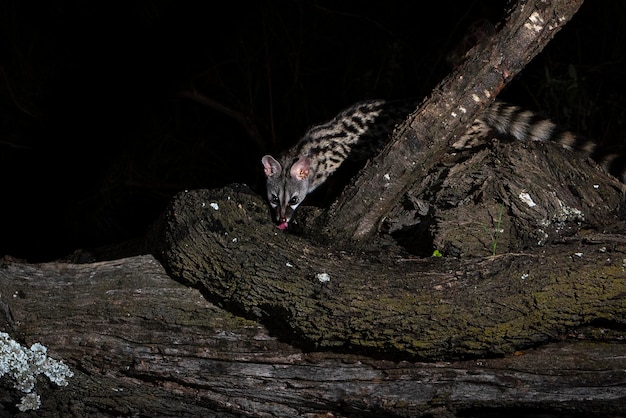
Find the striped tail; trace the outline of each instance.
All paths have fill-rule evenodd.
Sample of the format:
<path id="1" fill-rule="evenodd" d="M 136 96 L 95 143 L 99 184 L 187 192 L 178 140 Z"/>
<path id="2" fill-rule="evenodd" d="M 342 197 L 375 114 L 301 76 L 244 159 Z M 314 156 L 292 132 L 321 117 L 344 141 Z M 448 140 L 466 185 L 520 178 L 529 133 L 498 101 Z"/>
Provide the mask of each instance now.
<path id="1" fill-rule="evenodd" d="M 504 102 L 496 101 L 479 116 L 468 130 L 452 147 L 456 149 L 466 149 L 485 144 L 485 137 L 489 131 L 493 131 L 502 136 L 516 140 L 525 141 L 554 142 L 566 149 L 574 151 L 591 158 L 599 164 L 604 170 L 618 178 L 621 182 L 626 183 L 626 156 L 622 154 L 611 153 L 604 149 L 598 147 L 597 143 L 586 138 L 563 129 L 550 120 L 534 112 Z"/>

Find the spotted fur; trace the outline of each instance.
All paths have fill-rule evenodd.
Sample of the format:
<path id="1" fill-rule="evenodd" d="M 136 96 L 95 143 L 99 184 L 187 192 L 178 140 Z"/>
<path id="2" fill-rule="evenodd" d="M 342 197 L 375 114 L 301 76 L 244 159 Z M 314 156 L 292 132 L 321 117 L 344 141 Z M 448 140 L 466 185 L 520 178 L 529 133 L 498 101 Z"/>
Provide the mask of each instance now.
<path id="1" fill-rule="evenodd" d="M 360 102 L 344 110 L 328 122 L 314 126 L 308 130 L 299 142 L 278 159 L 266 154 L 261 160 L 267 180 L 266 184 L 268 201 L 275 212 L 275 220 L 283 226 L 290 221 L 296 209 L 306 196 L 327 180 L 345 160 L 349 159 L 357 161 L 371 157 L 388 140 L 395 125 L 404 119 L 415 107 L 407 103 L 391 102 L 383 100 L 369 100 Z"/>
<path id="2" fill-rule="evenodd" d="M 294 147 L 286 151 L 279 159 L 266 155 L 261 159 L 266 177 L 267 196 L 276 220 L 283 228 L 287 226 L 297 208 L 306 196 L 327 180 L 344 161 L 365 159 L 373 156 L 390 137 L 395 126 L 406 118 L 416 107 L 416 102 L 392 102 L 384 100 L 365 100 L 357 103 L 344 110 L 328 122 L 311 127 Z M 607 171 L 626 183 L 626 158 L 622 155 L 606 153 L 599 149 L 594 142 L 565 130 L 534 112 L 503 102 L 496 101 L 479 116 L 464 135 L 451 146 L 455 149 L 466 149 L 482 144 L 490 131 L 516 140 L 525 141 L 555 142 L 566 148 L 593 158 Z"/>

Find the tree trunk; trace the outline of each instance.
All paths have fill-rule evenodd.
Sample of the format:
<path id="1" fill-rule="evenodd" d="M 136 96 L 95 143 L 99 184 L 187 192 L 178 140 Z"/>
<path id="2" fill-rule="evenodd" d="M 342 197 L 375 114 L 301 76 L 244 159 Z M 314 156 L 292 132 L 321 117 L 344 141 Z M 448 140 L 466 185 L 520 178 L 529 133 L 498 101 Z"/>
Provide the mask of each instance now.
<path id="1" fill-rule="evenodd" d="M 518 2 L 501 29 L 491 37 L 486 39 L 467 53 L 467 60 L 444 79 L 418 110 L 395 132 L 391 141 L 381 154 L 371 160 L 369 164 L 344 191 L 343 195 L 319 223 L 330 239 L 365 241 L 375 234 L 384 218 L 400 200 L 410 186 L 428 174 L 431 168 L 441 160 L 451 139 L 463 133 L 480 110 L 492 102 L 505 85 L 535 57 L 574 14 L 582 4 L 583 0 L 547 2 L 540 0 L 526 0 Z"/>

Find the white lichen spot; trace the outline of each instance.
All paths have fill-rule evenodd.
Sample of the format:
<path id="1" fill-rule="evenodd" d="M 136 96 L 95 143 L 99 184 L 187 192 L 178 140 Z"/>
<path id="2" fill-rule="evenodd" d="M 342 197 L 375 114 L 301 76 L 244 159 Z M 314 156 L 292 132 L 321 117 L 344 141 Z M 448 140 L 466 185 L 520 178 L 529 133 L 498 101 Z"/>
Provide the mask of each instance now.
<path id="1" fill-rule="evenodd" d="M 22 346 L 11 338 L 7 333 L 0 332 L 0 377 L 8 374 L 14 381 L 15 388 L 26 394 L 17 406 L 22 411 L 37 409 L 40 405 L 39 395 L 33 392 L 36 381 L 37 375 L 44 374 L 52 382 L 60 386 L 66 386 L 68 383 L 67 379 L 73 376 L 73 372 L 63 363 L 47 357 L 47 347 L 37 343 L 33 344 L 29 349 Z"/>
<path id="2" fill-rule="evenodd" d="M 456 117 L 457 117 L 457 115 L 454 111 L 453 113 L 452 111 L 451 116 Z"/>
<path id="3" fill-rule="evenodd" d="M 524 27 L 529 30 L 531 30 L 535 32 L 540 32 L 543 28 L 543 20 L 540 15 L 536 12 L 532 12 L 534 13 L 527 19 L 531 21 L 529 22 L 524 23 Z"/>
<path id="4" fill-rule="evenodd" d="M 480 99 L 478 95 L 476 94 L 472 94 L 472 100 L 476 102 L 476 103 L 480 102 Z"/>
<path id="5" fill-rule="evenodd" d="M 558 222 L 567 222 L 565 221 L 574 222 L 583 222 L 585 219 L 583 212 L 576 208 L 569 207 L 559 200 L 560 207 L 560 211 L 554 216 L 554 220 Z"/>
<path id="6" fill-rule="evenodd" d="M 235 243 L 239 240 L 235 237 L 235 238 L 232 239 L 232 242 Z"/>
<path id="7" fill-rule="evenodd" d="M 522 273 L 521 279 L 524 280 L 528 279 L 529 275 L 528 273 L 524 273 L 523 275 Z"/>
<path id="8" fill-rule="evenodd" d="M 203 209 L 206 205 L 206 203 L 204 202 L 202 202 L 201 206 Z"/>
<path id="9" fill-rule="evenodd" d="M 212 208 L 217 211 L 218 209 L 219 211 L 219 207 L 218 203 L 214 202 L 213 202 L 209 204 L 211 208 Z"/>
<path id="10" fill-rule="evenodd" d="M 491 97 L 491 93 L 487 90 L 485 89 L 483 92 L 485 96 L 485 97 L 489 99 Z"/>
<path id="11" fill-rule="evenodd" d="M 17 406 L 20 411 L 24 412 L 30 410 L 36 410 L 40 408 L 41 403 L 39 394 L 33 393 L 29 393 L 21 398 L 21 402 Z"/>
<path id="12" fill-rule="evenodd" d="M 289 263 L 291 262 L 286 262 L 286 266 L 290 268 L 294 267 L 293 264 Z"/>
<path id="13" fill-rule="evenodd" d="M 599 185 L 598 184 L 594 184 L 593 187 L 595 189 L 599 189 Z"/>
<path id="14" fill-rule="evenodd" d="M 391 180 L 390 179 L 390 177 L 389 173 L 385 173 L 383 176 L 383 179 L 387 181 Z"/>
<path id="15" fill-rule="evenodd" d="M 542 246 L 546 244 L 548 240 L 549 236 L 543 229 L 537 229 L 535 233 L 537 237 L 537 244 L 538 246 Z"/>
<path id="16" fill-rule="evenodd" d="M 330 277 L 328 273 L 322 272 L 324 273 L 319 273 L 315 276 L 317 280 L 321 283 L 326 283 L 330 281 Z"/>
<path id="17" fill-rule="evenodd" d="M 529 193 L 525 192 L 520 192 L 519 196 L 518 196 L 521 201 L 525 203 L 530 207 L 532 207 L 536 206 L 536 204 L 533 200 Z"/>
<path id="18" fill-rule="evenodd" d="M 535 11 L 536 12 L 533 12 L 529 18 L 529 22 L 525 23 L 524 25 L 527 29 L 532 30 L 536 32 L 538 32 L 543 29 L 543 25 L 544 21 L 539 14 Z"/>
<path id="19" fill-rule="evenodd" d="M 583 256 L 583 253 L 581 252 L 578 252 L 574 253 L 574 255 L 580 258 L 584 257 Z"/>
<path id="20" fill-rule="evenodd" d="M 467 112 L 466 108 L 465 108 L 462 106 L 460 106 L 459 109 L 461 112 L 461 113 L 466 114 Z"/>

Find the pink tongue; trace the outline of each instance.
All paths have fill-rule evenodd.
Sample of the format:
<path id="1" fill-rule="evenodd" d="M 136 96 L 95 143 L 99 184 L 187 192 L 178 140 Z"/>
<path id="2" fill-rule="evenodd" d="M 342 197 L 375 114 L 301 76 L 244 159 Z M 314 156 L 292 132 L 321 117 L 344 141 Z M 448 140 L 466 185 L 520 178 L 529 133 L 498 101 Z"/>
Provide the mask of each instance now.
<path id="1" fill-rule="evenodd" d="M 288 222 L 283 222 L 279 224 L 278 227 L 280 230 L 284 230 L 287 229 L 288 225 Z"/>

